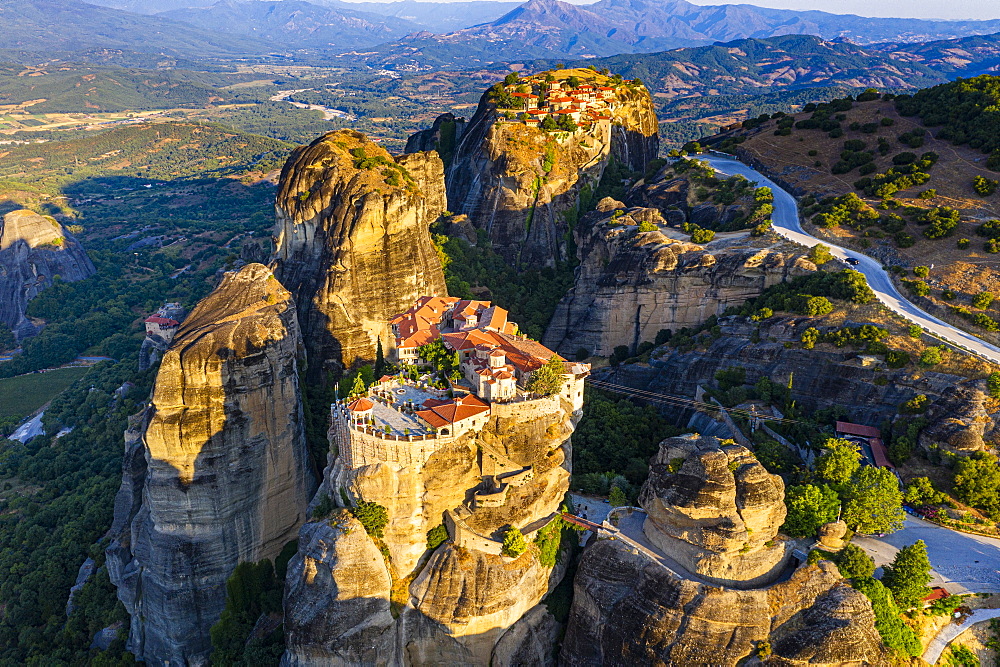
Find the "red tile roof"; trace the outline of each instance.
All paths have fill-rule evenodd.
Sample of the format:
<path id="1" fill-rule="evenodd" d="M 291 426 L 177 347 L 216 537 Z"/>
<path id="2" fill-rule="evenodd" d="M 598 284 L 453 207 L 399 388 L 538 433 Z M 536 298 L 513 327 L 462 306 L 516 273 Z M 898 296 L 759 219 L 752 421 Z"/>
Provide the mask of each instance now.
<path id="1" fill-rule="evenodd" d="M 950 596 L 949 592 L 944 587 L 933 587 L 928 595 L 923 598 L 923 602 L 931 603 Z"/>
<path id="2" fill-rule="evenodd" d="M 350 402 L 347 407 L 351 412 L 364 412 L 370 410 L 374 407 L 374 403 L 370 400 L 363 397 L 359 397 Z"/>
<path id="3" fill-rule="evenodd" d="M 489 411 L 489 405 L 470 394 L 468 394 L 460 398 L 448 401 L 442 404 L 430 405 L 428 409 L 417 411 L 419 417 L 435 428 L 440 428 L 478 415 Z M 430 399 L 424 403 L 425 408 L 431 402 L 438 403 L 437 399 Z"/>
<path id="4" fill-rule="evenodd" d="M 877 428 L 846 422 L 836 421 L 836 432 L 868 438 L 880 438 L 880 432 Z"/>

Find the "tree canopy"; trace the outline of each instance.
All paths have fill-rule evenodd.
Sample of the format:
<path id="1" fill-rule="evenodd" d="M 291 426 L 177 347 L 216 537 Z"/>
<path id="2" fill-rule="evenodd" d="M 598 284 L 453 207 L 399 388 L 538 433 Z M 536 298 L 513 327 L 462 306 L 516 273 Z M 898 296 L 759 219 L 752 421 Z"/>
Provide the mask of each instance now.
<path id="1" fill-rule="evenodd" d="M 913 544 L 904 547 L 898 551 L 892 563 L 884 566 L 883 583 L 891 592 L 898 606 L 904 609 L 910 609 L 918 606 L 930 590 L 927 585 L 931 580 L 931 564 L 927 555 L 926 545 L 921 539 Z"/>
<path id="2" fill-rule="evenodd" d="M 905 515 L 902 509 L 903 495 L 897 479 L 890 469 L 884 468 L 864 467 L 847 486 L 844 492 L 845 500 L 842 517 L 849 528 L 863 534 L 870 534 L 894 532 L 902 528 Z"/>
<path id="3" fill-rule="evenodd" d="M 836 492 L 827 485 L 820 485 L 804 484 L 786 488 L 785 501 L 787 512 L 785 522 L 782 527 L 782 531 L 793 537 L 808 537 L 815 536 L 822 525 L 836 519 L 840 503 Z"/>

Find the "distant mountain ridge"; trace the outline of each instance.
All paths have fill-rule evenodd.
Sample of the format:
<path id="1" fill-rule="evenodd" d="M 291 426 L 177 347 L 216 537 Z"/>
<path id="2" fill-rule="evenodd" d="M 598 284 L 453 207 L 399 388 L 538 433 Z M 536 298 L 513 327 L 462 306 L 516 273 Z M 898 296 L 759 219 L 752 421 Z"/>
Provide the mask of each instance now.
<path id="1" fill-rule="evenodd" d="M 928 41 L 1000 32 L 1000 20 L 980 21 L 934 21 L 919 19 L 886 19 L 833 14 L 824 12 L 768 9 L 749 5 L 695 5 L 685 0 L 601 0 L 591 5 L 576 5 L 556 0 L 531 0 L 494 21 L 441 35 L 418 35 L 379 48 L 387 56 L 426 54 L 439 59 L 449 51 L 460 61 L 463 48 L 474 59 L 491 58 L 495 61 L 528 58 L 599 57 L 627 53 L 650 52 L 750 38 L 764 38 L 790 34 L 807 34 L 859 44 Z"/>
<path id="2" fill-rule="evenodd" d="M 157 15 L 196 26 L 201 29 L 232 34 L 285 44 L 285 48 L 312 48 L 332 50 L 343 50 L 369 46 L 396 39 L 425 28 L 417 24 L 400 18 L 351 9 L 346 3 L 338 3 L 334 6 L 315 4 L 299 0 L 284 0 L 279 2 L 260 0 L 221 0 L 210 7 L 178 9 Z"/>
<path id="3" fill-rule="evenodd" d="M 640 78 L 657 96 L 664 97 L 715 94 L 755 94 L 778 88 L 794 89 L 827 86 L 893 88 L 920 88 L 948 81 L 946 75 L 911 57 L 907 58 L 872 47 L 864 47 L 849 43 L 828 41 L 811 35 L 786 35 L 764 39 L 745 39 L 701 47 L 685 48 L 653 54 L 630 54 L 577 61 L 576 66 L 592 65 L 599 68 L 607 68 L 628 78 Z"/>
<path id="4" fill-rule="evenodd" d="M 202 30 L 190 25 L 155 16 L 144 16 L 85 3 L 77 0 L 0 0 L 0 49 L 31 51 L 74 52 L 101 49 L 112 49 L 177 56 L 232 57 L 275 50 L 280 46 L 261 42 L 253 43 L 232 35 Z"/>

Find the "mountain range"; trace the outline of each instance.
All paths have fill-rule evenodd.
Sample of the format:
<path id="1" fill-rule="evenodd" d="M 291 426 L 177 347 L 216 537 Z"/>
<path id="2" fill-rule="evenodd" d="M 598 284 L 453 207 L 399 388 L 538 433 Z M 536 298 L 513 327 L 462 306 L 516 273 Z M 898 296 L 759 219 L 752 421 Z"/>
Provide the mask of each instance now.
<path id="1" fill-rule="evenodd" d="M 90 0 L 95 3 L 147 14 L 126 13 L 137 26 L 149 21 L 152 30 L 113 31 L 122 41 L 134 34 L 142 44 L 132 49 L 146 52 L 157 47 L 164 20 L 187 26 L 176 30 L 176 35 L 214 35 L 216 40 L 229 40 L 227 49 L 268 54 L 276 49 L 291 54 L 305 49 L 328 54 L 365 49 L 365 62 L 373 65 L 475 67 L 485 64 L 544 58 L 554 59 L 604 57 L 620 54 L 655 52 L 751 38 L 759 39 L 792 34 L 810 34 L 826 39 L 861 44 L 927 42 L 1000 32 L 1000 20 L 972 21 L 870 18 L 817 11 L 779 10 L 746 5 L 696 5 L 684 0 L 602 0 L 585 6 L 554 0 L 530 0 L 523 4 L 490 1 L 449 3 L 408 0 L 387 3 L 332 0 L 220 0 L 209 6 L 208 0 Z M 31 7 L 56 5 L 55 0 L 0 0 L 3 7 L 23 7 L 21 14 L 31 13 Z M 67 0 L 61 4 L 77 8 L 78 0 Z M 915 56 L 917 63 L 931 55 Z"/>

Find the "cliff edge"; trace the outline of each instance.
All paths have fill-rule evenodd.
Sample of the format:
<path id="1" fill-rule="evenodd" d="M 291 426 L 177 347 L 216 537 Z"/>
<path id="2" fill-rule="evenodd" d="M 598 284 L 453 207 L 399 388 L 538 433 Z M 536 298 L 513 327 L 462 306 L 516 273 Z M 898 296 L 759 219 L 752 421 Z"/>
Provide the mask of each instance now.
<path id="1" fill-rule="evenodd" d="M 156 663 L 205 664 L 211 649 L 209 630 L 225 607 L 227 578 L 238 563 L 276 557 L 284 545 L 295 538 L 315 484 L 309 471 L 304 433 L 298 374 L 302 344 L 292 297 L 263 265 L 251 264 L 225 276 L 221 284 L 187 318 L 165 354 L 156 379 L 150 406 L 129 424 L 122 486 L 117 496 L 112 545 L 108 549 L 109 572 L 119 596 L 132 618 L 128 646 L 138 659 Z"/>

